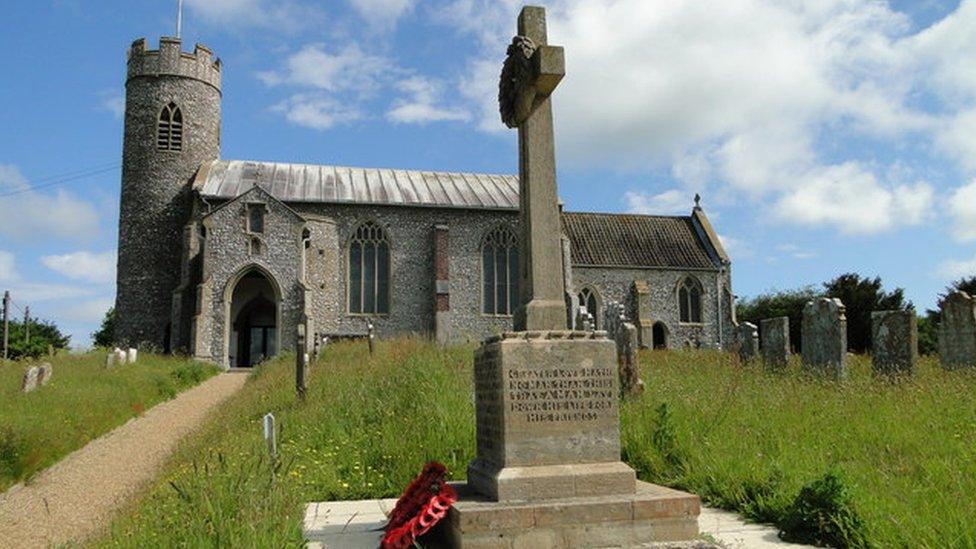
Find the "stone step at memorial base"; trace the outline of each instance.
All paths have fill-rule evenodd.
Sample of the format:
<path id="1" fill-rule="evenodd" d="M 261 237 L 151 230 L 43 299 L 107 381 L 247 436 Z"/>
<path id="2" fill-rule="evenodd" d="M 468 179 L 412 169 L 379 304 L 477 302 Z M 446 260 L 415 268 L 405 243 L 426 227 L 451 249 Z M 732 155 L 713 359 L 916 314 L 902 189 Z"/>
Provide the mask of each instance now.
<path id="1" fill-rule="evenodd" d="M 445 546 L 472 549 L 640 547 L 652 542 L 695 540 L 699 536 L 698 523 L 700 504 L 698 496 L 639 481 L 633 494 L 566 498 L 528 502 L 502 502 L 490 501 L 470 489 L 466 483 L 455 483 L 460 499 L 449 513 L 445 527 Z"/>

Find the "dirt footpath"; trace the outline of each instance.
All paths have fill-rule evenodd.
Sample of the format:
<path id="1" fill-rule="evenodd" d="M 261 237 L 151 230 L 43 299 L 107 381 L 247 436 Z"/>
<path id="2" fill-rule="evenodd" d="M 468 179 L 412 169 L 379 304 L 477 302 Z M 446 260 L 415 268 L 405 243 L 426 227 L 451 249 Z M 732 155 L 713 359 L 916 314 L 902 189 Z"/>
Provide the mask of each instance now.
<path id="1" fill-rule="evenodd" d="M 183 437 L 198 427 L 216 407 L 234 394 L 245 384 L 247 373 L 222 373 L 150 410 L 143 415 L 91 442 L 41 473 L 27 485 L 14 487 L 0 497 L 0 548 L 44 547 L 82 539 L 109 523 L 118 509 L 156 477 L 158 470 Z"/>

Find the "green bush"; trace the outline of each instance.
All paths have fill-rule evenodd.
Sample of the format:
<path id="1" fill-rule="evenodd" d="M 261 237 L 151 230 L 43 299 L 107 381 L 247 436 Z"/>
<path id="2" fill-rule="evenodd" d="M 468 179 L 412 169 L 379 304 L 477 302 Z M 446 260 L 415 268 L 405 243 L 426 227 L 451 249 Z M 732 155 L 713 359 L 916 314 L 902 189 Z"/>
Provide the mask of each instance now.
<path id="1" fill-rule="evenodd" d="M 2 426 L 0 429 L 0 477 L 19 478 L 23 473 L 25 466 L 24 461 L 27 448 L 26 442 L 21 434 L 9 426 Z"/>
<path id="2" fill-rule="evenodd" d="M 803 487 L 782 519 L 780 537 L 789 542 L 841 548 L 860 548 L 869 546 L 865 536 L 865 523 L 854 508 L 852 498 L 840 476 L 835 471 L 829 471 L 822 477 Z"/>
<path id="3" fill-rule="evenodd" d="M 205 379 L 214 373 L 214 367 L 195 362 L 181 364 L 181 365 L 173 369 L 171 373 L 172 377 L 176 382 L 177 386 L 181 388 L 198 384 Z"/>

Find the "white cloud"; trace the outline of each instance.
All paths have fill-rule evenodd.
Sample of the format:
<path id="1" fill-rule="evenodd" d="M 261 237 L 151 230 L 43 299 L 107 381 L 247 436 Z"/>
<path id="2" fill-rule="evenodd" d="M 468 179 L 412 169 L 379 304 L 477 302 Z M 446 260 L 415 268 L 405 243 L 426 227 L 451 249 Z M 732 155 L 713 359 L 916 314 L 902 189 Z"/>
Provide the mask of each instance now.
<path id="1" fill-rule="evenodd" d="M 114 306 L 114 299 L 110 297 L 101 297 L 103 298 L 90 299 L 82 301 L 74 302 L 58 308 L 58 321 L 94 325 L 96 326 L 100 323 L 108 309 Z"/>
<path id="2" fill-rule="evenodd" d="M 387 113 L 387 118 L 393 122 L 404 123 L 417 123 L 422 124 L 439 121 L 461 121 L 471 118 L 468 112 L 462 109 L 436 106 L 442 99 L 442 83 L 436 80 L 429 79 L 419 76 L 412 76 L 397 83 L 396 88 L 401 92 L 406 94 L 408 98 L 401 98 L 394 101 L 392 107 Z"/>
<path id="3" fill-rule="evenodd" d="M 257 27 L 290 32 L 321 23 L 325 18 L 321 10 L 305 4 L 286 0 L 186 0 L 187 9 L 212 25 L 239 27 Z"/>
<path id="4" fill-rule="evenodd" d="M 121 94 L 116 91 L 105 91 L 99 95 L 99 109 L 109 112 L 117 119 L 121 119 L 124 114 L 125 108 L 125 100 Z"/>
<path id="5" fill-rule="evenodd" d="M 954 119 L 924 108 L 918 92 L 927 91 L 948 98 L 943 92 L 954 87 L 976 98 L 976 79 L 967 68 L 976 54 L 976 9 L 969 0 L 955 13 L 950 30 L 928 29 L 914 36 L 910 19 L 885 3 L 850 0 L 699 2 L 674 2 L 670 0 L 557 0 L 548 3 L 550 42 L 567 48 L 567 73 L 554 98 L 562 161 L 582 166 L 651 171 L 669 165 L 676 181 L 697 188 L 717 184 L 780 207 L 773 217 L 783 223 L 835 227 L 847 233 L 872 233 L 918 223 L 929 215 L 933 192 L 927 183 L 902 184 L 885 178 L 889 168 L 850 150 L 825 160 L 824 145 L 865 138 L 898 144 L 908 136 L 941 133 L 939 140 L 956 146 L 958 156 L 976 164 L 976 105 L 973 101 L 973 120 L 949 123 Z M 470 61 L 459 90 L 477 111 L 479 128 L 500 131 L 495 97 L 500 63 L 518 8 L 513 1 L 455 0 L 445 12 L 444 22 L 478 37 L 484 51 Z M 943 85 L 925 83 L 932 73 L 943 74 Z M 854 191 L 855 182 L 868 184 L 865 194 Z M 937 60 L 947 52 L 953 61 Z"/>
<path id="6" fill-rule="evenodd" d="M 343 124 L 357 120 L 362 117 L 361 113 L 354 108 L 349 107 L 327 96 L 319 94 L 296 94 L 272 107 L 272 112 L 282 113 L 288 121 L 296 125 L 318 130 L 324 130 L 329 129 L 338 124 Z"/>
<path id="7" fill-rule="evenodd" d="M 687 215 L 691 212 L 693 204 L 692 196 L 682 190 L 672 189 L 658 194 L 653 194 L 637 191 L 629 191 L 625 193 L 624 197 L 629 213 L 661 215 L 673 215 L 678 214 Z"/>
<path id="8" fill-rule="evenodd" d="M 949 213 L 953 221 L 952 234 L 958 241 L 967 242 L 976 240 L 976 178 L 967 185 L 955 189 L 950 196 L 948 207 Z"/>
<path id="9" fill-rule="evenodd" d="M 13 281 L 19 278 L 16 268 L 15 261 L 15 256 L 9 252 L 0 250 L 0 282 L 8 282 Z"/>
<path id="10" fill-rule="evenodd" d="M 61 255 L 50 255 L 41 257 L 41 262 L 50 269 L 72 279 L 82 280 L 95 283 L 111 283 L 115 281 L 117 252 L 111 251 L 97 254 L 85 251 L 80 251 Z"/>
<path id="11" fill-rule="evenodd" d="M 90 202 L 77 198 L 66 190 L 58 189 L 51 193 L 45 193 L 29 190 L 29 184 L 16 166 L 0 164 L 0 217 L 3 221 L 0 225 L 0 236 L 21 240 L 35 240 L 41 237 L 52 237 L 73 240 L 85 240 L 97 236 L 99 228 L 99 218 L 95 208 Z"/>
<path id="12" fill-rule="evenodd" d="M 960 278 L 976 276 L 976 255 L 970 259 L 966 260 L 948 260 L 943 262 L 938 269 L 939 274 L 948 279 L 960 279 Z"/>
<path id="13" fill-rule="evenodd" d="M 380 29 L 388 29 L 393 26 L 397 21 L 414 7 L 414 0 L 347 0 L 365 21 L 366 20 L 370 25 Z"/>
<path id="14" fill-rule="evenodd" d="M 755 255 L 751 245 L 744 240 L 724 234 L 719 234 L 718 237 L 723 247 L 729 256 L 734 260 L 739 260 L 753 257 Z"/>
<path id="15" fill-rule="evenodd" d="M 801 260 L 810 259 L 817 257 L 816 253 L 802 248 L 793 244 L 782 244 L 777 246 L 776 245 L 776 250 L 788 255 L 792 258 Z"/>
<path id="16" fill-rule="evenodd" d="M 351 44 L 333 53 L 328 52 L 323 44 L 309 44 L 287 58 L 282 70 L 261 72 L 257 75 L 265 84 L 272 86 L 287 84 L 334 92 L 348 90 L 354 90 L 364 93 L 376 88 L 386 75 L 394 71 L 393 64 L 383 57 L 371 55 L 364 52 L 356 44 Z"/>

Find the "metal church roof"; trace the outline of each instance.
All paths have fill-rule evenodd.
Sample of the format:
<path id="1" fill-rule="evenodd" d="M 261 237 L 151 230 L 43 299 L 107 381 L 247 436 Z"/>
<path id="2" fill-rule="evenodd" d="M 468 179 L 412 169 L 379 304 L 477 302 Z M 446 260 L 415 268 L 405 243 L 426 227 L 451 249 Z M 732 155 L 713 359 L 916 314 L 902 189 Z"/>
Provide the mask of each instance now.
<path id="1" fill-rule="evenodd" d="M 514 175 L 496 175 L 340 167 L 333 166 L 226 160 L 218 160 L 203 164 L 192 186 L 204 197 L 232 199 L 258 184 L 276 198 L 284 202 L 343 203 L 446 207 L 473 209 L 517 210 L 519 206 L 518 177 Z"/>

